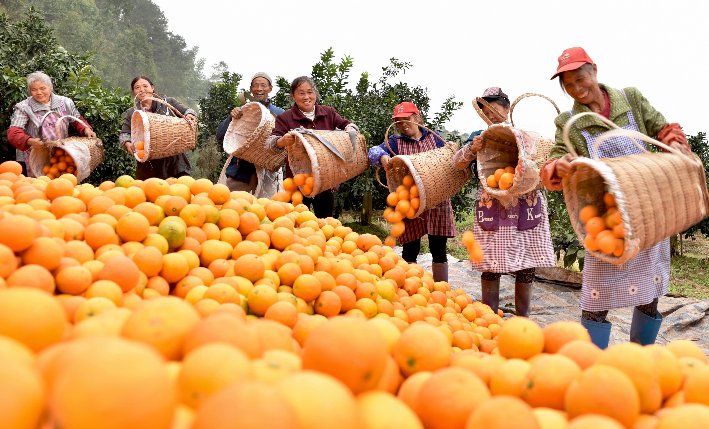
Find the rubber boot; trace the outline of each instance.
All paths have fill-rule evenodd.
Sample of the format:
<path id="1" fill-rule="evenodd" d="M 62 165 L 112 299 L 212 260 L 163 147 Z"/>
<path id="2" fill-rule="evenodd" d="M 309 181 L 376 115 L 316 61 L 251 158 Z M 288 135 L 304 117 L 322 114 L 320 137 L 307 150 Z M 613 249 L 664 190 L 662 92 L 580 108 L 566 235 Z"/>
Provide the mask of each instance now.
<path id="1" fill-rule="evenodd" d="M 435 261 L 432 265 L 432 272 L 434 281 L 438 282 L 439 281 L 448 281 L 448 262 L 440 263 L 436 263 Z"/>
<path id="2" fill-rule="evenodd" d="M 654 344 L 660 328 L 663 318 L 659 312 L 657 312 L 654 318 L 634 308 L 630 329 L 630 341 L 644 345 Z"/>
<path id="3" fill-rule="evenodd" d="M 487 305 L 495 312 L 497 312 L 499 307 L 499 279 L 495 280 L 481 280 L 481 288 L 482 302 Z"/>
<path id="4" fill-rule="evenodd" d="M 590 335 L 592 342 L 600 348 L 604 349 L 608 347 L 609 340 L 612 324 L 608 322 L 599 322 L 585 319 L 581 319 L 581 324 L 586 328 Z"/>
<path id="5" fill-rule="evenodd" d="M 532 290 L 532 283 L 519 283 L 515 282 L 515 312 L 517 316 L 529 317 L 529 312 Z"/>

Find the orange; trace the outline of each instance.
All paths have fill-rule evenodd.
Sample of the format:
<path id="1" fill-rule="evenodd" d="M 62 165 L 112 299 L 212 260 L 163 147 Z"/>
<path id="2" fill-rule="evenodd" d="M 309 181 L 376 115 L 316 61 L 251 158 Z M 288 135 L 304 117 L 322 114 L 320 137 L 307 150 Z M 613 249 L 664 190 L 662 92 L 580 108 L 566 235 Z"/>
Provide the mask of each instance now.
<path id="1" fill-rule="evenodd" d="M 48 293 L 34 289 L 22 287 L 18 288 L 0 289 L 0 336 L 8 337 L 16 340 L 37 352 L 61 340 L 64 335 L 66 320 L 65 312 L 61 305 Z"/>
<path id="2" fill-rule="evenodd" d="M 484 383 L 475 375 L 464 369 L 451 367 L 438 370 L 425 380 L 421 386 L 415 402 L 414 410 L 420 418 L 426 429 L 463 428 L 470 415 L 479 407 L 490 400 L 490 393 Z M 441 408 L 441 404 L 445 404 L 445 412 Z"/>
<path id="3" fill-rule="evenodd" d="M 484 402 L 474 409 L 464 426 L 465 429 L 503 429 L 512 428 L 541 429 L 531 407 L 523 401 L 514 397 L 501 396 L 499 397 L 494 397 Z"/>
<path id="4" fill-rule="evenodd" d="M 683 388 L 685 397 L 685 403 L 694 403 L 703 404 L 709 406 L 709 366 L 705 365 L 698 368 L 686 377 Z"/>
<path id="5" fill-rule="evenodd" d="M 614 196 L 610 193 L 606 192 L 605 194 L 604 192 L 603 200 L 607 208 L 615 207 L 616 206 L 616 202 Z"/>
<path id="6" fill-rule="evenodd" d="M 293 294 L 297 297 L 301 298 L 307 302 L 315 300 L 320 294 L 322 290 L 321 284 L 317 277 L 311 274 L 301 274 L 294 279 L 296 280 L 292 283 L 293 289 Z M 282 269 L 288 266 L 290 264 L 286 264 Z M 289 283 L 281 281 L 284 285 Z M 280 270 L 279 268 L 279 278 L 280 276 Z"/>
<path id="7" fill-rule="evenodd" d="M 514 175 L 513 173 L 505 172 L 500 177 L 499 182 L 498 180 L 498 185 L 501 190 L 506 190 L 512 187 L 514 179 Z"/>
<path id="8" fill-rule="evenodd" d="M 0 278 L 6 278 L 13 272 L 17 269 L 18 265 L 18 261 L 13 251 L 7 246 L 3 244 L 0 244 Z"/>
<path id="9" fill-rule="evenodd" d="M 698 359 L 706 364 L 709 364 L 709 360 L 707 356 L 698 345 L 694 341 L 682 339 L 670 341 L 666 346 L 673 354 L 679 358 L 682 357 L 693 357 Z"/>
<path id="10" fill-rule="evenodd" d="M 520 397 L 525 387 L 527 381 L 526 377 L 531 367 L 530 363 L 524 360 L 518 359 L 509 359 L 499 366 L 497 371 L 493 373 L 489 381 L 490 392 L 494 395 L 506 395 Z"/>
<path id="11" fill-rule="evenodd" d="M 298 319 L 298 313 L 295 305 L 290 302 L 284 301 L 278 301 L 269 306 L 265 313 L 264 318 L 269 320 L 273 320 L 291 328 L 294 327 Z"/>
<path id="12" fill-rule="evenodd" d="M 486 184 L 491 188 L 497 188 L 498 186 L 498 181 L 494 174 L 489 176 L 486 179 Z"/>
<path id="13" fill-rule="evenodd" d="M 45 193 L 48 199 L 53 200 L 61 196 L 73 196 L 74 184 L 65 178 L 56 178 L 47 183 L 47 185 L 45 189 Z"/>
<path id="14" fill-rule="evenodd" d="M 242 236 L 246 236 L 259 228 L 260 221 L 257 215 L 251 212 L 245 212 L 240 215 L 238 229 Z"/>
<path id="15" fill-rule="evenodd" d="M 242 351 L 233 345 L 225 343 L 211 343 L 198 348 L 190 352 L 183 360 L 177 381 L 178 388 L 181 402 L 196 409 L 213 395 L 231 384 L 244 380 L 248 377 L 250 370 L 250 364 L 249 357 Z M 217 366 L 220 371 L 213 371 Z"/>
<path id="16" fill-rule="evenodd" d="M 517 316 L 506 321 L 499 333 L 497 337 L 498 347 L 501 355 L 507 358 L 512 358 L 527 359 L 542 352 L 544 345 L 544 337 L 542 329 L 534 322 L 524 317 Z"/>
<path id="17" fill-rule="evenodd" d="M 245 315 L 242 311 L 241 316 L 232 313 L 220 312 L 215 313 L 200 321 L 190 330 L 185 338 L 183 348 L 183 352 L 187 354 L 205 344 L 216 342 L 222 342 L 232 344 L 244 352 L 251 358 L 255 358 L 260 356 L 261 352 L 257 331 L 245 322 Z"/>
<path id="18" fill-rule="evenodd" d="M 6 280 L 7 287 L 12 288 L 18 287 L 27 288 L 34 288 L 45 292 L 52 293 L 55 291 L 56 284 L 51 272 L 41 265 L 32 264 L 21 266 L 12 273 Z"/>
<path id="19" fill-rule="evenodd" d="M 360 428 L 359 419 L 355 397 L 348 388 L 339 381 L 325 374 L 312 371 L 302 371 L 291 375 L 278 382 L 276 388 L 286 399 L 294 409 L 301 427 L 311 429 L 351 429 Z"/>
<path id="20" fill-rule="evenodd" d="M 203 406 L 198 410 L 191 428 L 196 429 L 226 429 L 236 427 L 247 429 L 252 428 L 260 428 L 287 429 L 300 427 L 296 414 L 293 408 L 286 400 L 273 386 L 259 381 L 243 381 L 225 388 L 204 401 Z"/>
<path id="21" fill-rule="evenodd" d="M 605 229 L 605 224 L 604 220 L 600 217 L 596 216 L 589 219 L 585 226 L 586 232 L 593 237 L 596 237 L 599 233 Z"/>
<path id="22" fill-rule="evenodd" d="M 3 244 L 15 252 L 19 252 L 24 250 L 31 246 L 35 238 L 38 234 L 36 221 L 24 215 L 19 215 L 7 216 L 0 218 L 0 244 Z"/>
<path id="23" fill-rule="evenodd" d="M 149 232 L 150 223 L 141 213 L 129 212 L 119 218 L 116 227 L 116 231 L 119 237 L 124 241 L 141 241 L 145 239 Z"/>
<path id="24" fill-rule="evenodd" d="M 116 255 L 106 260 L 103 267 L 99 273 L 98 278 L 104 280 L 110 280 L 115 282 L 119 285 L 123 292 L 129 291 L 138 285 L 140 277 L 140 270 L 134 261 L 128 257 L 123 255 Z"/>
<path id="25" fill-rule="evenodd" d="M 663 346 L 655 344 L 644 347 L 653 359 L 658 377 L 663 399 L 666 399 L 678 391 L 682 386 L 684 378 L 679 360 L 670 350 Z"/>
<path id="26" fill-rule="evenodd" d="M 62 257 L 64 253 L 63 247 L 54 238 L 46 237 L 39 237 L 35 239 L 30 247 L 23 252 L 22 257 L 22 263 L 27 265 L 30 264 L 36 264 L 44 267 L 48 270 L 53 270 L 59 266 Z M 63 240 L 59 241 L 63 244 Z"/>
<path id="27" fill-rule="evenodd" d="M 601 349 L 591 342 L 584 340 L 573 340 L 563 345 L 557 352 L 560 355 L 568 357 L 577 363 L 581 369 L 585 369 L 594 364 L 597 358 L 601 353 Z"/>
<path id="28" fill-rule="evenodd" d="M 0 369 L 0 392 L 3 392 L 3 398 L 0 402 L 0 420 L 6 428 L 34 428 L 39 427 L 45 403 L 45 388 L 43 380 L 37 370 L 31 365 L 27 365 L 22 362 L 4 359 Z M 8 162 L 0 164 L 0 169 Z"/>
<path id="29" fill-rule="evenodd" d="M 616 248 L 616 239 L 613 235 L 612 231 L 607 229 L 598 233 L 595 238 L 596 244 L 599 250 L 603 253 L 607 255 L 612 255 Z"/>
<path id="30" fill-rule="evenodd" d="M 560 410 L 564 410 L 564 396 L 569 385 L 582 372 L 577 364 L 569 358 L 561 355 L 549 355 L 535 359 L 525 377 L 521 398 L 534 407 L 546 407 Z M 504 369 L 504 363 L 501 369 Z"/>
<path id="31" fill-rule="evenodd" d="M 543 328 L 544 342 L 544 347 L 543 351 L 546 353 L 556 353 L 567 343 L 575 340 L 590 341 L 590 336 L 587 331 L 580 323 L 572 321 L 560 321 L 549 324 Z"/>
<path id="32" fill-rule="evenodd" d="M 323 372 L 337 378 L 350 388 L 355 394 L 374 388 L 382 375 L 387 363 L 388 347 L 383 336 L 375 327 L 360 319 L 348 318 L 334 318 L 328 322 L 316 327 L 303 346 L 303 368 Z"/>
<path id="33" fill-rule="evenodd" d="M 536 407 L 532 411 L 539 424 L 540 429 L 567 429 L 568 421 L 565 412 L 542 407 Z"/>
<path id="34" fill-rule="evenodd" d="M 598 209 L 593 205 L 585 205 L 579 212 L 579 220 L 585 225 L 591 218 L 598 217 L 599 215 Z"/>
<path id="35" fill-rule="evenodd" d="M 322 291 L 315 301 L 314 304 L 314 308 L 315 312 L 322 315 L 326 317 L 331 317 L 335 316 L 339 314 L 341 310 L 342 304 L 338 294 L 332 291 Z"/>
<path id="36" fill-rule="evenodd" d="M 226 185 L 217 183 L 210 188 L 208 192 L 208 196 L 216 205 L 221 205 L 227 202 L 231 197 L 229 188 Z"/>
<path id="37" fill-rule="evenodd" d="M 417 323 L 412 325 L 404 331 L 393 349 L 392 354 L 401 368 L 403 373 L 408 376 L 420 371 L 433 371 L 448 365 L 451 357 L 451 344 L 444 334 L 433 326 L 423 323 Z"/>
<path id="38" fill-rule="evenodd" d="M 93 282 L 91 271 L 87 268 L 83 266 L 68 266 L 70 267 L 61 268 L 56 274 L 55 279 L 57 288 L 60 292 L 73 295 L 78 295 L 84 292 Z"/>
<path id="39" fill-rule="evenodd" d="M 259 316 L 263 316 L 271 306 L 278 301 L 277 291 L 272 287 L 264 284 L 260 284 L 254 286 L 248 294 L 248 305 L 250 312 Z"/>
<path id="40" fill-rule="evenodd" d="M 117 306 L 121 306 L 123 302 L 123 293 L 120 287 L 116 282 L 109 280 L 97 280 L 88 287 L 84 293 L 84 296 L 88 299 L 96 297 L 103 297 L 109 299 Z"/>
<path id="41" fill-rule="evenodd" d="M 11 173 L 18 176 L 22 174 L 22 166 L 19 162 L 8 160 L 0 163 L 0 173 Z"/>
<path id="42" fill-rule="evenodd" d="M 64 359 L 52 386 L 49 402 L 56 424 L 65 427 L 94 427 L 99 420 L 104 428 L 145 428 L 168 427 L 173 417 L 176 398 L 173 384 L 169 377 L 162 360 L 154 351 L 144 345 L 118 338 L 104 337 L 91 339 L 95 343 L 88 343 L 83 353 L 71 353 L 71 359 Z M 83 343 L 91 338 L 76 340 Z M 93 403 L 92 407 L 86 407 L 86 403 Z M 110 390 L 110 395 L 101 394 Z"/>
<path id="43" fill-rule="evenodd" d="M 381 428 L 388 427 L 406 429 L 423 429 L 423 426 L 416 414 L 401 400 L 390 393 L 375 391 L 370 391 L 362 394 L 357 397 L 357 406 L 364 428 Z"/>
<path id="44" fill-rule="evenodd" d="M 139 270 L 149 277 L 157 276 L 162 268 L 163 260 L 161 251 L 155 247 L 151 246 L 145 246 L 137 251 L 132 258 Z"/>
<path id="45" fill-rule="evenodd" d="M 160 297 L 152 300 L 144 301 L 142 305 L 135 309 L 123 326 L 121 333 L 123 337 L 145 343 L 153 347 L 167 359 L 179 359 L 182 355 L 184 340 L 188 333 L 193 329 L 200 319 L 198 314 L 191 305 L 176 297 Z"/>
<path id="46" fill-rule="evenodd" d="M 251 254 L 247 254 L 239 257 L 235 260 L 233 268 L 236 275 L 241 276 L 253 282 L 255 282 L 264 276 L 265 266 L 263 260 L 258 256 Z"/>
<path id="47" fill-rule="evenodd" d="M 615 419 L 626 427 L 630 427 L 640 414 L 640 402 L 638 394 L 632 382 L 624 373 L 617 369 L 606 365 L 593 365 L 581 373 L 576 379 L 572 381 L 567 390 L 564 401 L 566 410 L 570 419 L 585 414 L 600 414 Z"/>
<path id="48" fill-rule="evenodd" d="M 675 408 L 668 410 L 659 416 L 659 420 L 656 429 L 699 429 L 709 427 L 709 408 L 700 404 L 688 404 L 682 405 Z"/>
<path id="49" fill-rule="evenodd" d="M 163 256 L 163 265 L 160 274 L 163 278 L 170 283 L 175 283 L 179 281 L 187 275 L 190 269 L 188 261 L 182 254 L 176 253 L 169 253 L 164 255 Z"/>

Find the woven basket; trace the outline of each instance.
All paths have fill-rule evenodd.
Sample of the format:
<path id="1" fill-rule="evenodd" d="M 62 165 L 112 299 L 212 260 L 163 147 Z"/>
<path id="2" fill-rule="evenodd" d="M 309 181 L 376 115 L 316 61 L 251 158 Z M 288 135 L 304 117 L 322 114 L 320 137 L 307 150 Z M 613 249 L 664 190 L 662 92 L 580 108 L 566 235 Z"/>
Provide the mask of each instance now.
<path id="1" fill-rule="evenodd" d="M 545 138 L 536 133 L 526 131 L 526 132 L 534 135 L 536 139 L 536 152 L 532 155 L 532 159 L 539 167 L 546 162 L 552 149 L 555 144 L 555 140 Z M 540 97 L 550 102 L 556 111 L 557 116 L 560 112 L 560 110 L 555 102 L 550 98 L 542 94 L 534 93 L 524 93 L 515 99 L 510 108 L 510 121 L 513 127 L 515 126 L 513 118 L 513 113 L 515 108 L 520 101 L 526 98 L 533 97 Z"/>
<path id="2" fill-rule="evenodd" d="M 386 169 L 387 186 L 390 192 L 394 192 L 398 186 L 402 184 L 404 177 L 410 173 L 419 191 L 420 205 L 414 217 L 420 216 L 424 211 L 437 206 L 457 193 L 471 177 L 470 169 L 460 170 L 454 168 L 452 158 L 459 148 L 457 144 L 447 143 L 443 147 L 410 155 L 395 155 L 390 147 L 389 150 L 393 155 Z M 444 141 L 439 135 L 421 124 L 415 124 L 435 134 Z M 385 132 L 385 140 L 388 148 L 388 133 L 393 123 Z"/>
<path id="3" fill-rule="evenodd" d="M 637 255 L 639 251 L 649 248 L 667 238 L 680 233 L 705 218 L 709 213 L 709 194 L 707 190 L 705 173 L 700 159 L 694 154 L 688 155 L 635 131 L 621 129 L 603 117 L 591 112 L 585 112 L 571 118 L 564 127 L 563 134 L 564 141 L 570 153 L 576 155 L 568 136 L 571 124 L 582 115 L 594 115 L 614 129 L 604 133 L 596 140 L 598 145 L 611 138 L 621 136 L 631 137 L 638 146 L 645 149 L 638 141 L 644 141 L 669 151 L 658 153 L 645 152 L 641 154 L 610 158 L 594 159 L 579 157 L 572 160 L 570 173 L 562 179 L 565 200 L 572 226 L 582 244 L 587 234 L 579 218 L 579 211 L 586 205 L 595 205 L 601 212 L 605 211 L 602 194 L 607 191 L 615 197 L 625 231 L 624 250 L 620 257 L 610 256 L 597 251 L 585 250 L 595 257 L 611 264 L 620 265 Z"/>
<path id="4" fill-rule="evenodd" d="M 492 125 L 481 134 L 482 142 L 482 148 L 477 155 L 477 168 L 481 183 L 485 191 L 499 201 L 503 206 L 510 207 L 519 197 L 536 189 L 539 184 L 539 167 L 533 158 L 537 151 L 536 146 L 537 140 L 534 135 L 504 124 Z M 512 187 L 504 190 L 490 187 L 485 179 L 499 169 L 514 165 L 515 171 Z"/>
<path id="5" fill-rule="evenodd" d="M 144 155 L 141 159 L 135 151 L 134 156 L 138 162 L 145 162 L 149 160 L 170 157 L 194 149 L 196 145 L 197 127 L 190 124 L 178 110 L 163 100 L 151 97 L 146 98 L 166 105 L 177 117 L 142 111 L 138 109 L 133 112 L 131 119 L 131 141 L 134 147 L 138 141 L 143 141 Z"/>
<path id="6" fill-rule="evenodd" d="M 90 174 L 104 159 L 104 148 L 101 140 L 97 138 L 81 137 L 70 136 L 59 140 L 45 142 L 42 146 L 32 148 L 29 155 L 28 164 L 33 174 L 40 175 L 44 167 L 49 164 L 56 148 L 61 148 L 72 157 L 77 168 L 75 174 L 79 182 L 85 180 Z M 81 122 L 88 127 L 88 124 L 73 116 L 67 115 L 59 118 L 55 125 L 58 136 L 60 133 L 59 125 L 62 120 L 72 120 Z M 47 118 L 46 114 L 42 121 Z"/>
<path id="7" fill-rule="evenodd" d="M 358 132 L 354 146 L 349 133 L 345 131 L 333 131 L 299 129 L 289 131 L 296 136 L 296 142 L 288 147 L 288 162 L 294 175 L 300 173 L 313 174 L 314 182 L 312 193 L 306 196 L 312 197 L 326 190 L 331 189 L 344 182 L 359 175 L 366 170 L 368 165 L 367 148 L 364 136 Z M 342 155 L 342 159 L 317 138 L 317 137 L 326 141 Z"/>
<path id="8" fill-rule="evenodd" d="M 260 102 L 251 102 L 244 105 L 241 110 L 243 114 L 239 120 L 232 120 L 225 135 L 223 143 L 224 151 L 228 154 L 250 162 L 257 166 L 273 171 L 279 169 L 284 163 L 287 155 L 285 151 L 275 152 L 266 146 L 266 141 L 275 126 L 275 119 L 268 109 Z"/>

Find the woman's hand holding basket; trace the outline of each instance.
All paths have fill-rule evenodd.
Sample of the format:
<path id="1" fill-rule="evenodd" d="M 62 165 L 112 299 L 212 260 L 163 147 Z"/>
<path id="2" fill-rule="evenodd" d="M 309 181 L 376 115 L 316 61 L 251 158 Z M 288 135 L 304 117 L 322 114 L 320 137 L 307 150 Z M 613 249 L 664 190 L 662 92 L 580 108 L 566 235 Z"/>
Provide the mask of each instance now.
<path id="1" fill-rule="evenodd" d="M 296 139 L 295 135 L 290 133 L 287 133 L 277 140 L 276 145 L 280 148 L 284 148 L 294 143 Z"/>

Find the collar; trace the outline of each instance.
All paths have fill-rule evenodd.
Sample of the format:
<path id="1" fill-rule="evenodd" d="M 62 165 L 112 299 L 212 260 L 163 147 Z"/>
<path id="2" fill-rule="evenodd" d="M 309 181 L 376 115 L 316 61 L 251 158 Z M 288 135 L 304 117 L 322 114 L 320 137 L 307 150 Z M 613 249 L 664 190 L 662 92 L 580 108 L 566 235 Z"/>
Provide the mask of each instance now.
<path id="1" fill-rule="evenodd" d="M 421 138 L 417 139 L 401 134 L 399 136 L 400 138 L 413 142 L 419 142 L 423 140 L 428 136 L 429 132 L 429 131 L 424 128 L 419 127 L 419 131 L 420 130 L 422 134 Z"/>
<path id="2" fill-rule="evenodd" d="M 291 109 L 293 113 L 293 119 L 297 121 L 310 121 L 300 110 L 296 104 L 293 104 Z M 319 117 L 326 116 L 326 112 L 322 106 L 315 104 L 315 118 Z"/>
<path id="3" fill-rule="evenodd" d="M 632 109 L 623 91 L 612 88 L 604 84 L 599 84 L 600 87 L 607 92 L 610 100 L 610 120 L 617 123 L 617 118 L 620 116 L 624 116 Z M 605 129 L 610 129 L 607 125 L 603 123 L 599 120 L 591 116 L 585 116 L 578 119 L 575 123 L 578 128 L 585 128 L 595 126 L 599 126 Z M 572 110 L 572 115 L 584 112 L 590 112 L 591 110 L 586 106 L 575 101 Z"/>
<path id="4" fill-rule="evenodd" d="M 33 112 L 44 111 L 48 110 L 47 106 L 36 101 L 31 95 L 28 103 Z M 61 98 L 53 93 L 50 96 L 49 110 L 55 110 L 61 107 Z"/>

